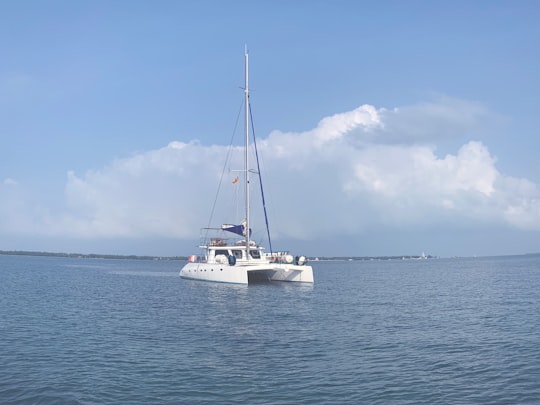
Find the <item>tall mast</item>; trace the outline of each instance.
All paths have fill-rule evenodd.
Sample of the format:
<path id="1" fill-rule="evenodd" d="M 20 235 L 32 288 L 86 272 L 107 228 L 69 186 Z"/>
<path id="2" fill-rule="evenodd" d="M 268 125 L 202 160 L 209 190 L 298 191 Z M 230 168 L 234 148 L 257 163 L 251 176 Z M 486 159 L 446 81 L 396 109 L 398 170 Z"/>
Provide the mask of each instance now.
<path id="1" fill-rule="evenodd" d="M 248 151 L 249 141 L 249 98 L 248 75 L 248 56 L 247 45 L 245 51 L 245 89 L 244 87 L 245 95 L 245 157 L 244 161 L 245 183 L 245 197 L 246 219 L 246 257 L 249 262 L 250 259 L 250 200 L 249 169 L 249 155 Z"/>

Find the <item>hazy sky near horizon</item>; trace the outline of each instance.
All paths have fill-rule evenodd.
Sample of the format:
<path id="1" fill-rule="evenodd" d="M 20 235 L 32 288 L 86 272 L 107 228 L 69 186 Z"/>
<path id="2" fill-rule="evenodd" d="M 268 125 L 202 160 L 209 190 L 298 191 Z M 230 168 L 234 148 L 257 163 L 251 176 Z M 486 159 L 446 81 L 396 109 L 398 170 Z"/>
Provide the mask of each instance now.
<path id="1" fill-rule="evenodd" d="M 538 97 L 540 90 L 540 3 L 533 1 L 466 1 L 444 2 L 416 1 L 273 1 L 58 1 L 3 1 L 0 8 L 0 250 L 47 250 L 89 253 L 184 255 L 194 253 L 201 227 L 206 226 L 242 100 L 244 44 L 249 47 L 251 100 L 275 248 L 296 250 L 311 256 L 346 255 L 363 256 L 429 253 L 440 256 L 517 254 L 540 251 L 540 119 Z M 233 192 L 234 172 L 227 172 L 221 188 Z M 238 156 L 242 137 L 234 137 L 235 152 Z M 242 220 L 233 216 L 223 222 Z"/>

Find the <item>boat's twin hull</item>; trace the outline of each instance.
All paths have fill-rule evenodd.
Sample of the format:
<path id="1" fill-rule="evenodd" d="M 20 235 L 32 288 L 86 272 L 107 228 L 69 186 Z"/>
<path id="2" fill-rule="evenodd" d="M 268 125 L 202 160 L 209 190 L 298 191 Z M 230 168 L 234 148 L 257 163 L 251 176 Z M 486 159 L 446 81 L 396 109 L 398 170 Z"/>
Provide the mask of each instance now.
<path id="1" fill-rule="evenodd" d="M 184 278 L 217 282 L 247 284 L 248 282 L 265 281 L 280 281 L 313 283 L 313 272 L 311 266 L 304 265 L 282 264 L 231 265 L 223 264 L 196 263 L 187 263 L 180 272 L 180 276 Z"/>

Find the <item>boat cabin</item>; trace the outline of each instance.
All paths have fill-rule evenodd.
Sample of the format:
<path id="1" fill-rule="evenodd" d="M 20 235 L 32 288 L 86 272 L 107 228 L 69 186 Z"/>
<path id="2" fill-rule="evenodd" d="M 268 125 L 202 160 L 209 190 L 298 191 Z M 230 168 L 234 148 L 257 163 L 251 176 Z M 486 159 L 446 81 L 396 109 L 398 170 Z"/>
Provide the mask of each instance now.
<path id="1" fill-rule="evenodd" d="M 245 240 L 236 242 L 237 243 L 231 245 L 224 238 L 212 238 L 209 245 L 201 246 L 201 247 L 206 249 L 207 256 L 206 261 L 209 263 L 228 263 L 232 265 L 238 261 L 247 262 L 247 252 Z M 249 261 L 261 261 L 265 256 L 263 248 L 258 246 L 252 241 L 250 241 L 250 245 L 249 252 L 250 256 Z"/>

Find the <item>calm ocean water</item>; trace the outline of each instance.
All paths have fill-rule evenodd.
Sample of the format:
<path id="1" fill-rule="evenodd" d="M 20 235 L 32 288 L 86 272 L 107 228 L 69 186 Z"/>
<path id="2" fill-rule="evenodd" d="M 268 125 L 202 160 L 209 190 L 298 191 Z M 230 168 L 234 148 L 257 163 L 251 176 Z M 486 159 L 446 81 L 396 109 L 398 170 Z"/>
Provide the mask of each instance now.
<path id="1" fill-rule="evenodd" d="M 388 261 L 314 262 L 315 285 L 299 285 L 282 283 L 241 286 L 183 280 L 177 276 L 182 262 L 0 256 L 0 404 L 189 404 L 222 403 L 274 404 L 540 404 L 540 255 L 514 257 Z"/>

